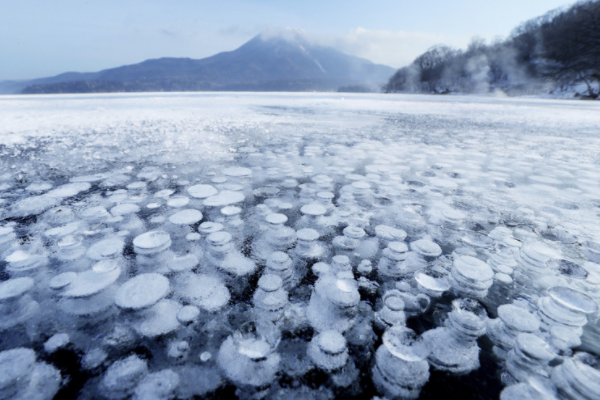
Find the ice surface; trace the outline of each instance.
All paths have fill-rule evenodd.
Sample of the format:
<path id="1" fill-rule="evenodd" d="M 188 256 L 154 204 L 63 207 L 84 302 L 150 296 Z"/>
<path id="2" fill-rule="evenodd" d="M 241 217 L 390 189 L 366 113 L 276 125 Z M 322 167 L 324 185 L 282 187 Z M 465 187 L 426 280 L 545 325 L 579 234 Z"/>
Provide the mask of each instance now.
<path id="1" fill-rule="evenodd" d="M 0 350 L 35 349 L 26 373 L 11 386 L 0 379 L 0 398 L 50 398 L 60 388 L 56 398 L 234 398 L 376 398 L 459 397 L 498 398 L 503 385 L 511 385 L 501 396 L 598 397 L 600 270 L 598 105 L 593 103 L 448 96 L 211 93 L 6 96 L 0 99 Z M 533 358 L 548 359 L 541 349 L 547 349 L 556 361 L 529 364 Z M 517 341 L 521 333 L 533 334 L 534 339 Z M 70 376 L 61 380 L 58 367 Z M 429 367 L 446 371 L 430 374 Z"/>

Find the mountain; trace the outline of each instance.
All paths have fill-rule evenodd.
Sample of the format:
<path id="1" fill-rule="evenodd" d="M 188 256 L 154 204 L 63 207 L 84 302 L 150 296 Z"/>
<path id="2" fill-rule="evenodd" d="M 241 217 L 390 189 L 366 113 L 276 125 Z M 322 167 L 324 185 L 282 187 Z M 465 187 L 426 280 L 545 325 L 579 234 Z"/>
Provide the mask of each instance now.
<path id="1" fill-rule="evenodd" d="M 0 84 L 0 90 L 16 93 L 65 93 L 133 91 L 255 90 L 260 91 L 328 91 L 337 90 L 341 87 L 358 88 L 370 88 L 376 90 L 389 79 L 395 70 L 387 66 L 375 64 L 368 60 L 345 54 L 331 47 L 312 44 L 300 34 L 284 35 L 258 35 L 234 51 L 220 53 L 204 59 L 176 58 L 151 59 L 138 64 L 123 66 L 92 73 L 65 73 L 54 77 L 15 82 L 4 82 Z"/>

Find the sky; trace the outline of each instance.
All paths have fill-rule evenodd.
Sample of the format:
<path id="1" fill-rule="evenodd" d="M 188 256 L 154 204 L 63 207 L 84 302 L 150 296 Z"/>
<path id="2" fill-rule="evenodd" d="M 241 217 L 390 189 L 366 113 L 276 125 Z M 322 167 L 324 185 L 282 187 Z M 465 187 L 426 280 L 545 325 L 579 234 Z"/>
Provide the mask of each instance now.
<path id="1" fill-rule="evenodd" d="M 574 4 L 572 0 L 329 0 L 216 0 L 0 0 L 0 80 L 27 79 L 50 76 L 69 71 L 88 72 L 140 62 L 147 59 L 165 57 L 203 58 L 220 52 L 233 50 L 265 30 L 289 28 L 299 29 L 320 43 L 331 45 L 344 52 L 397 68 L 406 65 L 433 45 L 441 43 L 464 49 L 475 35 L 490 41 L 500 37 L 505 38 L 519 24 L 556 8 Z"/>

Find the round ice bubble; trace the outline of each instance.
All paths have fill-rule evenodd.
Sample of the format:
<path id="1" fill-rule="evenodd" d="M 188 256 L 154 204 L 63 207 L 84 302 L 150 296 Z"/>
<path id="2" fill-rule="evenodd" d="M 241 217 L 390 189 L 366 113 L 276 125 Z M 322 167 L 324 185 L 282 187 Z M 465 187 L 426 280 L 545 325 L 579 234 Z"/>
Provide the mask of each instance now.
<path id="1" fill-rule="evenodd" d="M 61 293 L 61 296 L 71 298 L 79 298 L 91 296 L 107 288 L 114 283 L 119 277 L 122 271 L 118 268 L 105 272 L 101 272 L 93 269 L 78 273 L 75 279 L 70 283 L 65 291 Z"/>
<path id="2" fill-rule="evenodd" d="M 91 246 L 88 250 L 86 254 L 88 258 L 99 261 L 101 260 L 113 258 L 121 254 L 122 254 L 125 244 L 123 240 L 116 238 L 110 238 L 112 239 L 107 239 L 97 242 Z"/>
<path id="3" fill-rule="evenodd" d="M 468 256 L 461 256 L 456 259 L 453 264 L 453 268 L 457 273 L 471 281 L 480 282 L 487 282 L 492 280 L 494 276 L 494 272 L 488 264 L 474 257 Z"/>
<path id="4" fill-rule="evenodd" d="M 172 197 L 167 200 L 167 204 L 169 207 L 178 208 L 185 207 L 189 202 L 189 198 L 184 196 L 176 196 Z"/>
<path id="5" fill-rule="evenodd" d="M 137 204 L 129 203 L 124 203 L 118 205 L 114 207 L 110 210 L 111 214 L 115 216 L 122 216 L 132 214 L 139 212 L 140 208 Z"/>
<path id="6" fill-rule="evenodd" d="M 437 257 L 442 254 L 442 250 L 439 245 L 438 245 L 432 241 L 426 239 L 422 239 L 410 243 L 410 248 L 414 251 L 424 256 L 431 257 Z"/>
<path id="7" fill-rule="evenodd" d="M 219 192 L 216 188 L 210 185 L 201 184 L 192 186 L 187 189 L 188 192 L 193 198 L 204 199 L 215 195 Z"/>
<path id="8" fill-rule="evenodd" d="M 45 196 L 52 198 L 56 198 L 58 199 L 70 197 L 77 195 L 81 192 L 89 190 L 91 187 L 90 183 L 84 182 L 74 183 L 67 184 L 60 186 L 53 190 L 46 193 Z"/>
<path id="9" fill-rule="evenodd" d="M 376 236 L 382 239 L 389 241 L 396 241 L 400 242 L 404 241 L 407 235 L 405 231 L 386 225 L 376 225 L 375 230 Z"/>
<path id="10" fill-rule="evenodd" d="M 274 213 L 267 215 L 265 218 L 266 222 L 267 222 L 272 225 L 281 225 L 287 222 L 288 220 L 287 216 L 286 216 L 282 214 L 275 213 Z"/>
<path id="11" fill-rule="evenodd" d="M 419 361 L 425 359 L 429 353 L 429 348 L 427 343 L 419 338 L 413 330 L 403 326 L 396 325 L 389 328 L 383 333 L 383 343 L 393 355 L 407 361 Z"/>
<path id="12" fill-rule="evenodd" d="M 160 249 L 167 248 L 170 246 L 171 242 L 170 236 L 167 232 L 161 231 L 150 231 L 137 236 L 133 241 L 133 243 L 136 253 L 143 253 L 147 251 L 156 251 Z"/>
<path id="13" fill-rule="evenodd" d="M 2 282 L 0 282 L 0 302 L 4 302 L 12 300 L 19 298 L 33 287 L 34 283 L 33 279 L 29 277 L 25 277 L 21 278 L 10 279 Z"/>
<path id="14" fill-rule="evenodd" d="M 533 332 L 540 328 L 539 320 L 532 314 L 523 308 L 510 304 L 505 304 L 500 306 L 499 306 L 497 310 L 499 318 L 511 329 L 521 332 Z"/>
<path id="15" fill-rule="evenodd" d="M 576 290 L 566 287 L 558 286 L 560 287 L 553 287 L 548 290 L 548 295 L 555 301 L 562 306 L 570 310 L 581 313 L 588 314 L 594 313 L 598 310 L 598 306 L 594 300 L 585 294 Z"/>
<path id="16" fill-rule="evenodd" d="M 19 381 L 27 382 L 36 361 L 35 351 L 25 348 L 17 348 L 0 352 L 0 393 L 5 393 L 9 390 L 13 390 L 16 391 L 15 385 L 18 387 L 23 385 Z"/>
<path id="17" fill-rule="evenodd" d="M 303 214 L 311 216 L 320 216 L 326 214 L 327 210 L 325 207 L 320 204 L 316 203 L 313 203 L 302 206 L 300 210 L 302 214 Z"/>
<path id="18" fill-rule="evenodd" d="M 185 209 L 175 213 L 169 217 L 169 222 L 170 222 L 176 225 L 190 225 L 194 224 L 198 222 L 203 219 L 203 215 L 200 211 L 193 209 Z"/>
<path id="19" fill-rule="evenodd" d="M 154 273 L 140 274 L 129 280 L 122 285 L 117 292 L 115 298 L 115 302 L 118 307 L 125 309 L 130 309 L 134 310 L 146 308 L 151 306 L 167 295 L 170 290 L 169 280 L 162 275 Z"/>
<path id="20" fill-rule="evenodd" d="M 310 228 L 305 228 L 297 231 L 297 236 L 298 240 L 310 242 L 319 239 L 320 236 L 317 230 Z"/>
<path id="21" fill-rule="evenodd" d="M 227 207 L 223 207 L 220 211 L 224 216 L 231 216 L 238 215 L 240 214 L 242 210 L 240 207 L 234 206 L 225 206 Z"/>

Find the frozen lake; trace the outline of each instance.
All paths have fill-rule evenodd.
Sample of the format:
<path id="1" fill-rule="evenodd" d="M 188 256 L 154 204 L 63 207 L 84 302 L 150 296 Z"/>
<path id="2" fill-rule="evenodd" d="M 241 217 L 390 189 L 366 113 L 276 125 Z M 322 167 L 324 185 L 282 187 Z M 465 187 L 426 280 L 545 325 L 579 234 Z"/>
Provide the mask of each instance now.
<path id="1" fill-rule="evenodd" d="M 0 347 L 0 398 L 89 398 L 232 398 L 421 398 L 497 398 L 504 387 L 503 398 L 598 398 L 600 373 L 600 103 L 592 102 L 480 97 L 323 93 L 154 93 L 84 95 L 0 96 Z"/>

